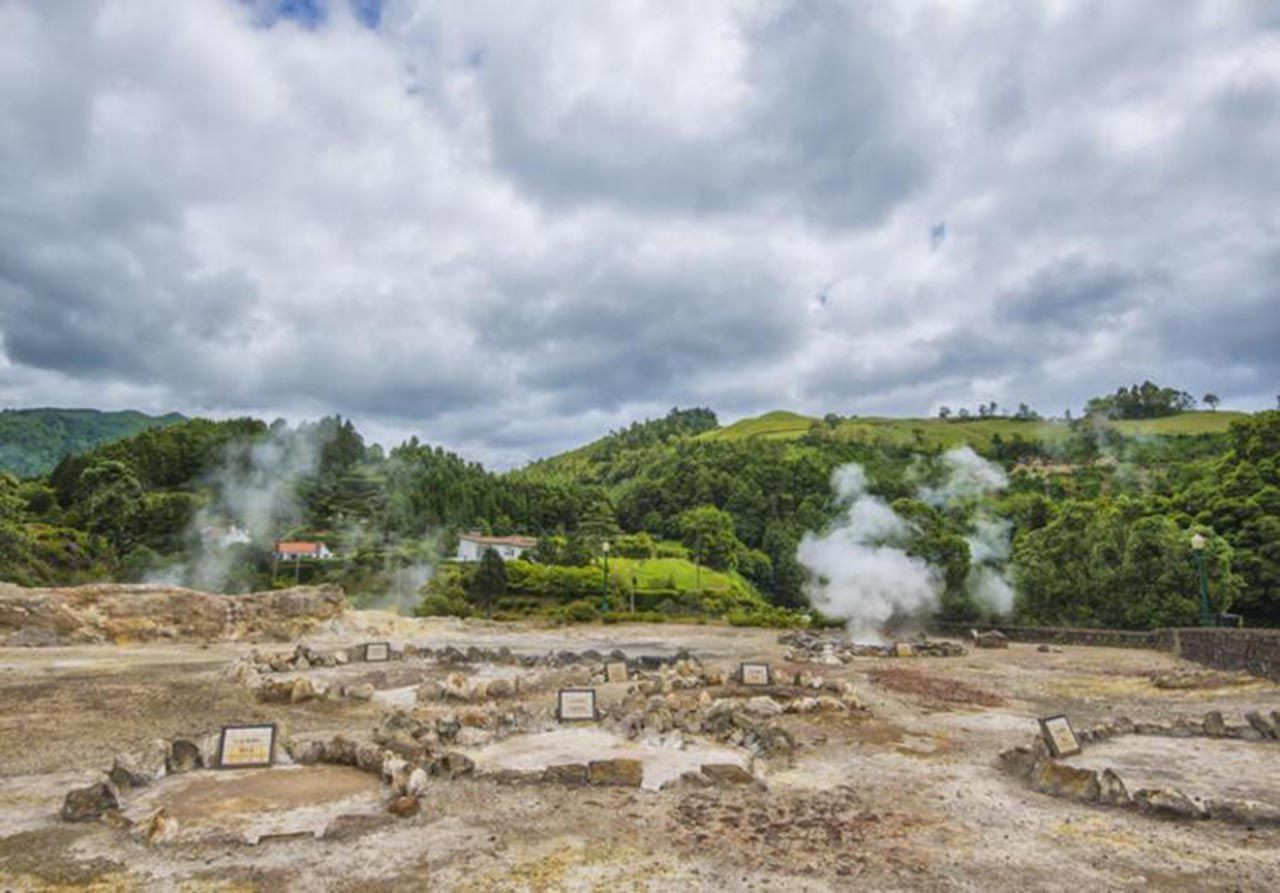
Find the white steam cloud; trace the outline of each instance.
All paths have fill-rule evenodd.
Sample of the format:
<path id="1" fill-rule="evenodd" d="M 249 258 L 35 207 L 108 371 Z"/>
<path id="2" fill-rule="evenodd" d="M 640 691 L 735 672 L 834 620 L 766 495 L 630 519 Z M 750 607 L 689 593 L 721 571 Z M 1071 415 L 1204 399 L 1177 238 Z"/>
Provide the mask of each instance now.
<path id="1" fill-rule="evenodd" d="M 824 533 L 806 533 L 798 546 L 797 559 L 812 575 L 807 590 L 811 603 L 828 616 L 846 619 L 851 637 L 880 642 L 884 625 L 896 614 L 915 615 L 936 605 L 944 585 L 941 571 L 905 550 L 913 528 L 886 503 L 868 492 L 866 474 L 860 465 L 853 463 L 835 469 L 831 485 L 842 512 Z M 980 513 L 971 523 L 966 540 L 970 550 L 971 567 L 965 586 L 976 604 L 987 613 L 1004 614 L 1013 608 L 1014 593 L 1003 573 L 1010 554 L 1009 523 Z M 947 451 L 940 459 L 945 475 L 941 483 L 918 488 L 917 498 L 939 508 L 952 507 L 1004 488 L 1008 484 L 1004 471 L 966 446 Z"/>
<path id="2" fill-rule="evenodd" d="M 188 561 L 148 576 L 149 581 L 188 585 L 211 593 L 224 591 L 245 559 L 234 547 L 248 542 L 271 547 L 279 533 L 300 518 L 301 511 L 294 495 L 297 482 L 316 471 L 324 438 L 315 427 L 291 431 L 284 429 L 273 430 L 265 440 L 251 442 L 237 441 L 228 445 L 224 459 L 208 481 L 214 492 L 214 500 L 197 511 L 188 530 Z"/>
<path id="3" fill-rule="evenodd" d="M 902 542 L 910 533 L 909 527 L 883 500 L 867 493 L 865 472 L 859 464 L 849 464 L 834 470 L 831 483 L 844 512 L 833 528 L 820 535 L 806 533 L 799 544 L 797 558 L 813 575 L 808 594 L 813 605 L 830 616 L 847 618 L 849 632 L 855 638 L 879 641 L 882 627 L 896 610 L 914 611 L 934 604 L 941 587 L 941 575 L 920 558 L 911 556 L 893 542 Z"/>

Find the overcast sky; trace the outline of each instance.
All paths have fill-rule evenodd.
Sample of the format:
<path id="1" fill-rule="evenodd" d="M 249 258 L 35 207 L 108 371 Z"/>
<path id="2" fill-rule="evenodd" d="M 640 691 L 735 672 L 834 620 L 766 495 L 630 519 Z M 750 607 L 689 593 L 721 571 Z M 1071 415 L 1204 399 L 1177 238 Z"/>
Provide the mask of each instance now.
<path id="1" fill-rule="evenodd" d="M 502 468 L 677 406 L 709 405 L 725 420 L 778 408 L 817 413 L 918 414 L 991 400 L 1054 414 L 1135 379 L 1218 393 L 1231 408 L 1272 407 L 1280 390 L 1280 3 L 1173 0 L 1074 2 L 724 2 L 317 0 L 0 0 L 0 406 L 77 406 L 305 418 L 338 411 L 384 442 L 414 433 Z"/>

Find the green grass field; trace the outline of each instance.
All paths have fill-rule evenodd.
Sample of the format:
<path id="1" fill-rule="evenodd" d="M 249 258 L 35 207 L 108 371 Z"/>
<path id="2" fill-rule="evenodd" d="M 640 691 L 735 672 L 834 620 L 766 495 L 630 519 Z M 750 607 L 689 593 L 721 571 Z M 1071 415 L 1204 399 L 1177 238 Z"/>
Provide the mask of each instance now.
<path id="1" fill-rule="evenodd" d="M 1007 442 L 1015 437 L 1049 443 L 1065 440 L 1070 430 L 1065 423 L 1038 420 L 1020 420 L 1006 417 L 957 419 L 860 417 L 842 420 L 832 433 L 838 439 L 886 445 L 944 447 L 967 444 L 984 449 L 996 433 Z M 1225 432 L 1233 421 L 1247 417 L 1246 413 L 1226 411 L 1195 411 L 1156 419 L 1111 422 L 1101 420 L 1100 425 L 1114 428 L 1126 437 L 1149 436 L 1191 436 Z M 797 439 L 809 431 L 816 418 L 785 411 L 775 411 L 756 417 L 739 420 L 729 425 L 698 435 L 702 440 L 736 440 L 756 438 L 783 440 Z"/>
<path id="2" fill-rule="evenodd" d="M 736 588 L 749 591 L 750 587 L 741 578 L 705 567 L 698 568 L 689 560 L 674 558 L 636 559 L 611 557 L 609 561 L 610 574 L 629 581 L 634 578 L 639 589 L 659 589 L 672 588 L 683 591 L 700 589 L 709 590 L 730 590 Z"/>

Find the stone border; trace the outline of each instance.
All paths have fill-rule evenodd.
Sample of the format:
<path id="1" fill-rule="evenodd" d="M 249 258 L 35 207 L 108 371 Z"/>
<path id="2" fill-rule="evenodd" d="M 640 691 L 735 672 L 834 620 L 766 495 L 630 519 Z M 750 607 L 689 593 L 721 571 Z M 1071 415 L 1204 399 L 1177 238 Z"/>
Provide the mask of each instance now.
<path id="1" fill-rule="evenodd" d="M 1050 756 L 1049 747 L 1041 735 L 1032 745 L 1012 747 L 998 755 L 1001 770 L 1024 780 L 1033 790 L 1081 802 L 1135 809 L 1145 814 L 1172 819 L 1212 819 L 1246 825 L 1280 825 L 1280 805 L 1227 797 L 1209 797 L 1201 805 L 1176 788 L 1139 789 L 1131 794 L 1120 775 L 1111 767 L 1100 771 L 1067 765 Z M 1280 710 L 1272 710 L 1269 718 L 1256 709 L 1244 714 L 1246 725 L 1228 725 L 1219 711 L 1207 712 L 1202 720 L 1180 719 L 1172 723 L 1134 722 L 1125 716 L 1077 733 L 1081 747 L 1125 735 L 1152 735 L 1183 738 L 1197 737 L 1224 738 L 1263 742 L 1280 741 Z"/>

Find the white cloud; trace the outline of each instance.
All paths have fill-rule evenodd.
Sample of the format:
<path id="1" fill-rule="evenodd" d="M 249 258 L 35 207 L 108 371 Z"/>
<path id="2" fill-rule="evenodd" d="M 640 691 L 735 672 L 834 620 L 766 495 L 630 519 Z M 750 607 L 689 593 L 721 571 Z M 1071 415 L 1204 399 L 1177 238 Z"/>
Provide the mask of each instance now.
<path id="1" fill-rule="evenodd" d="M 925 412 L 942 403 L 1027 401 L 1049 412 L 1145 376 L 1248 404 L 1271 400 L 1277 373 L 1280 168 L 1280 28 L 1250 3 L 1204 3 L 1171 17 L 1162 3 L 955 4 L 863 8 L 768 1 L 665 6 L 639 3 L 385 4 L 378 28 L 367 28 L 338 0 L 314 26 L 268 15 L 271 4 L 207 0 L 67 4 L 0 0 L 0 337 L 0 400 L 13 405 L 86 403 L 262 415 L 344 412 L 389 437 L 413 432 L 503 465 L 555 449 L 679 402 L 741 413 L 771 409 Z"/>

